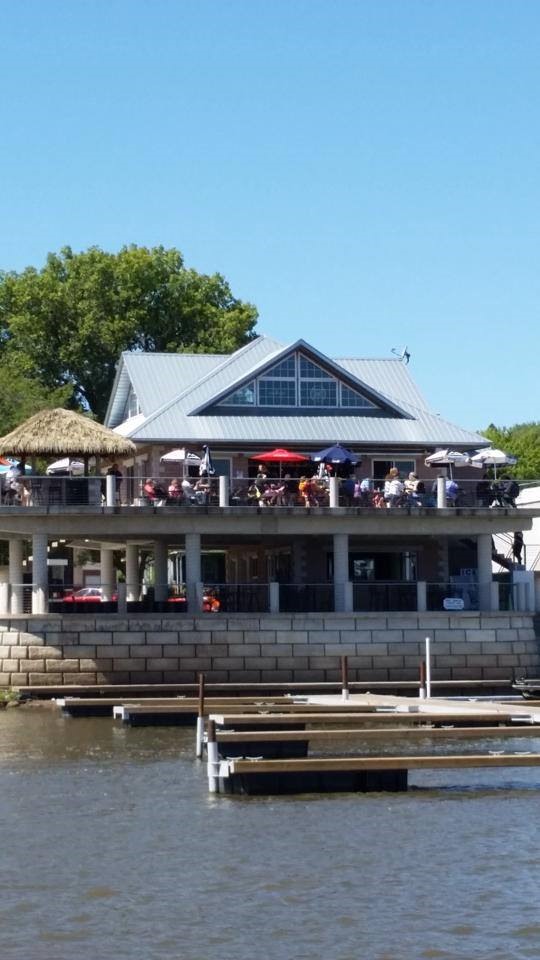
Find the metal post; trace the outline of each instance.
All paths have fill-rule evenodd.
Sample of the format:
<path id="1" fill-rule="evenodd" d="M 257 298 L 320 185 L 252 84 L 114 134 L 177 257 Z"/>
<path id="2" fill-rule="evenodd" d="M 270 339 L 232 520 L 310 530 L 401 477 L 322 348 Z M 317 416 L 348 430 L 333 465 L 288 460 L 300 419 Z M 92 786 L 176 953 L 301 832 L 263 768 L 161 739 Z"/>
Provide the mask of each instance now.
<path id="1" fill-rule="evenodd" d="M 216 728 L 215 721 L 209 719 L 208 726 L 207 749 L 207 765 L 209 789 L 209 793 L 217 793 L 219 786 L 219 764 L 218 747 L 216 737 Z"/>
<path id="2" fill-rule="evenodd" d="M 427 699 L 431 698 L 431 666 L 430 643 L 430 638 L 426 636 L 425 641 L 425 685 L 426 697 Z"/>
<path id="3" fill-rule="evenodd" d="M 205 688 L 204 673 L 199 673 L 199 698 L 196 731 L 196 756 L 199 760 L 202 756 L 203 751 L 204 729 L 204 706 Z"/>
<path id="4" fill-rule="evenodd" d="M 329 478 L 329 505 L 331 508 L 335 508 L 339 506 L 339 479 L 336 475 Z"/>
<path id="5" fill-rule="evenodd" d="M 426 664 L 423 659 L 420 664 L 419 673 L 419 699 L 426 699 Z"/>
<path id="6" fill-rule="evenodd" d="M 342 700 L 346 701 L 349 700 L 349 691 L 348 668 L 348 659 L 346 655 L 342 655 L 341 660 L 342 688 Z"/>

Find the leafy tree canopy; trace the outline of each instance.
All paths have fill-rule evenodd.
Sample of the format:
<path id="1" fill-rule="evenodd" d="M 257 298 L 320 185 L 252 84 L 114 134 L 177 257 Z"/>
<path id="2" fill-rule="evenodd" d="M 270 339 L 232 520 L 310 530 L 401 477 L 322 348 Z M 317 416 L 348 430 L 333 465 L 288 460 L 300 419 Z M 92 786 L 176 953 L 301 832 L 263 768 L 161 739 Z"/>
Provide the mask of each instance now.
<path id="1" fill-rule="evenodd" d="M 538 480 L 540 476 L 540 422 L 529 422 L 507 427 L 498 427 L 492 424 L 482 432 L 493 444 L 493 446 L 517 457 L 517 464 L 513 467 L 508 469 L 508 473 L 520 480 Z"/>
<path id="2" fill-rule="evenodd" d="M 72 405 L 88 408 L 101 420 L 104 416 L 119 355 L 124 350 L 183 352 L 231 352 L 252 339 L 257 318 L 257 308 L 234 297 L 226 280 L 220 274 L 204 275 L 185 267 L 182 255 L 177 249 L 149 248 L 130 245 L 115 253 L 108 253 L 95 246 L 76 254 L 68 247 L 50 255 L 41 271 L 31 267 L 19 272 L 0 273 L 0 355 L 23 375 L 50 389 L 68 386 Z"/>
<path id="3" fill-rule="evenodd" d="M 0 436 L 8 433 L 20 423 L 30 417 L 39 410 L 65 406 L 68 402 L 72 393 L 72 388 L 68 385 L 51 390 L 34 379 L 29 379 L 12 364 L 3 360 L 0 364 Z"/>

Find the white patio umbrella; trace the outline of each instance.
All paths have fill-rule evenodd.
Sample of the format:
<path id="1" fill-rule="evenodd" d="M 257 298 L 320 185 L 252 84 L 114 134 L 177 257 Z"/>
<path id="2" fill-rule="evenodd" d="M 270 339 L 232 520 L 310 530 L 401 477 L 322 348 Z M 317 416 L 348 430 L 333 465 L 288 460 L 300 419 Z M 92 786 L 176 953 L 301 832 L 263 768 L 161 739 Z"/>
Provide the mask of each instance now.
<path id="1" fill-rule="evenodd" d="M 467 466 L 471 464 L 471 459 L 468 454 L 460 451 L 455 451 L 448 448 L 436 451 L 425 459 L 425 464 L 429 467 L 444 467 L 448 466 L 450 471 L 450 475 L 452 478 L 452 470 L 453 466 Z"/>
<path id="2" fill-rule="evenodd" d="M 517 458 L 496 448 L 488 448 L 478 451 L 475 455 L 471 457 L 471 463 L 477 466 L 493 466 L 494 470 L 494 478 L 497 479 L 497 466 L 511 466 L 517 464 Z"/>
<path id="3" fill-rule="evenodd" d="M 47 467 L 46 472 L 47 475 L 54 475 L 59 473 L 63 474 L 68 473 L 71 475 L 83 475 L 85 469 L 83 461 L 73 460 L 69 458 L 64 458 L 54 462 Z"/>
<path id="4" fill-rule="evenodd" d="M 160 457 L 161 462 L 180 462 L 198 466 L 202 459 L 196 454 L 187 450 L 185 447 L 176 449 L 172 450 Z"/>

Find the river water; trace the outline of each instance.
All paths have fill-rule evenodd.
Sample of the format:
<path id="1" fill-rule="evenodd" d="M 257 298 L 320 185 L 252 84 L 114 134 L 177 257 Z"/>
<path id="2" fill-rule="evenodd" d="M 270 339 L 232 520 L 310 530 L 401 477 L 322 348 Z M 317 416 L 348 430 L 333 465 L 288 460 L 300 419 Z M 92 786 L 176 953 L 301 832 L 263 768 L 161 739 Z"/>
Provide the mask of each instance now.
<path id="1" fill-rule="evenodd" d="M 420 958 L 503 960 L 540 957 L 540 769 L 416 772 L 410 776 L 411 789 L 406 794 L 384 794 L 249 798 L 208 795 L 204 766 L 193 759 L 194 730 L 174 728 L 127 728 L 109 719 L 64 719 L 49 708 L 24 707 L 0 712 L 1 955 L 6 960 L 319 960 L 413 960 Z M 514 743 L 515 749 L 540 750 L 538 739 Z"/>

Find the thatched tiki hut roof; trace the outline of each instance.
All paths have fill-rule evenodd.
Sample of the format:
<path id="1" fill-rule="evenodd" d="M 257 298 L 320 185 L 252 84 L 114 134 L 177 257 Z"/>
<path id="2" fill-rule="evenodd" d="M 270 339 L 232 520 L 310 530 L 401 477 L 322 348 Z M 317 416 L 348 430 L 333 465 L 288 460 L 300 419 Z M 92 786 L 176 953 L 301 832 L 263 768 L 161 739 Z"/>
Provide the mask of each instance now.
<path id="1" fill-rule="evenodd" d="M 5 454 L 20 458 L 57 456 L 82 457 L 109 457 L 132 456 L 136 449 L 134 443 L 82 414 L 60 408 L 44 410 L 34 415 L 0 439 L 0 455 Z"/>

